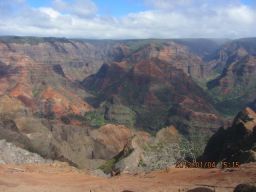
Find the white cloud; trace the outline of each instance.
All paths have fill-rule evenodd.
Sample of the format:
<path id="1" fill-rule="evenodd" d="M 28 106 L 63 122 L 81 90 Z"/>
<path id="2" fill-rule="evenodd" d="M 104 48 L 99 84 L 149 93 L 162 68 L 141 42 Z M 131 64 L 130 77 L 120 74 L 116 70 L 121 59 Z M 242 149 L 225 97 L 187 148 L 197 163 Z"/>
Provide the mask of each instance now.
<path id="1" fill-rule="evenodd" d="M 51 8 L 47 7 L 43 7 L 39 8 L 39 11 L 44 14 L 48 15 L 51 19 L 55 19 L 60 16 L 60 13 L 57 11 Z"/>
<path id="2" fill-rule="evenodd" d="M 255 21 L 255 12 L 253 10 L 246 6 L 241 6 L 237 7 L 234 7 L 230 9 L 229 9 L 227 13 L 229 18 L 233 20 L 235 22 L 244 24 L 248 24 L 250 25 L 254 23 Z"/>
<path id="3" fill-rule="evenodd" d="M 62 0 L 53 0 L 53 4 L 54 8 L 55 8 L 60 11 L 63 11 L 67 13 L 76 15 L 80 17 L 85 17 L 92 16 L 96 14 L 98 10 L 96 5 L 93 1 L 89 0 L 76 0 L 72 3 L 68 3 Z"/>
<path id="4" fill-rule="evenodd" d="M 68 37 L 91 38 L 168 38 L 197 37 L 205 37 L 236 38 L 248 36 L 255 36 L 256 26 L 256 12 L 254 7 L 247 6 L 236 1 L 226 0 L 225 4 L 220 0 L 196 0 L 168 0 L 161 0 L 155 1 L 149 0 L 145 0 L 150 7 L 147 11 L 132 13 L 120 18 L 116 17 L 104 17 L 99 15 L 96 5 L 91 0 L 77 0 L 74 4 L 70 4 L 63 0 L 54 0 L 52 7 L 31 8 L 24 4 L 24 0 L 15 0 L 5 1 L 10 3 L 4 3 L 0 0 L 0 35 L 30 35 Z M 2 12 L 5 7 L 8 7 L 16 12 L 10 16 L 11 12 Z M 22 5 L 23 9 L 12 8 L 19 1 Z"/>
<path id="5" fill-rule="evenodd" d="M 151 7 L 158 9 L 172 9 L 178 6 L 187 6 L 192 4 L 193 0 L 144 0 L 145 4 Z M 201 0 L 197 0 L 199 1 Z"/>

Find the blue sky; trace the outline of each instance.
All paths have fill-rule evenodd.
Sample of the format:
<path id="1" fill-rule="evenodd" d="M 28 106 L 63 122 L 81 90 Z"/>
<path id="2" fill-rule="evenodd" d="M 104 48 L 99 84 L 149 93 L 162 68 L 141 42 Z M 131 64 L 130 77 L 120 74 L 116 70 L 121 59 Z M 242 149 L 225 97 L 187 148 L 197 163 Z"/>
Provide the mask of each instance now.
<path id="1" fill-rule="evenodd" d="M 92 1 L 97 5 L 99 12 L 99 14 L 104 15 L 121 16 L 125 16 L 126 14 L 135 12 L 144 11 L 147 9 L 147 6 L 140 0 L 94 0 Z M 52 2 L 52 0 L 27 0 L 28 3 L 33 7 L 51 6 Z M 253 4 L 255 0 L 241 0 L 241 4 L 242 3 L 246 5 L 251 5 Z M 66 2 L 74 3 L 74 0 L 66 0 Z M 172 0 L 170 0 L 171 3 Z"/>
<path id="2" fill-rule="evenodd" d="M 130 13 L 142 11 L 146 10 L 146 7 L 143 1 L 135 0 L 108 0 L 110 1 L 104 0 L 93 0 L 93 2 L 97 5 L 98 9 L 100 15 L 109 15 L 119 17 L 124 16 Z M 29 5 L 36 8 L 40 7 L 51 6 L 52 2 L 52 0 L 29 0 L 27 1 Z M 73 3 L 74 3 L 74 0 L 66 0 L 66 2 Z"/>
<path id="3" fill-rule="evenodd" d="M 106 39 L 154 38 L 197 38 L 201 37 L 210 38 L 238 38 L 242 37 L 255 36 L 256 26 L 256 0 L 107 0 L 7 0 L 0 0 L 0 35 L 20 35 L 68 37 L 81 38 Z"/>
<path id="4" fill-rule="evenodd" d="M 96 3 L 99 8 L 100 14 L 105 15 L 120 16 L 124 16 L 128 14 L 129 13 L 142 11 L 146 10 L 144 5 L 143 2 L 134 0 L 112 0 L 110 4 L 110 1 L 98 0 L 93 1 Z"/>

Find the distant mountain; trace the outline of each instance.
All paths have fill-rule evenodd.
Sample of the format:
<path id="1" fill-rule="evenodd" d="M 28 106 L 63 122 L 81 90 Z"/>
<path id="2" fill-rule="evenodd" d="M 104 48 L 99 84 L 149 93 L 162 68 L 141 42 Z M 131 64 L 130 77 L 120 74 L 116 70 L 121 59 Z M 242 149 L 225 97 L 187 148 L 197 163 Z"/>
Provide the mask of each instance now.
<path id="1" fill-rule="evenodd" d="M 212 39 L 196 38 L 194 39 L 174 39 L 173 41 L 179 44 L 181 44 L 187 47 L 193 53 L 201 57 L 203 60 L 208 61 L 212 60 L 213 59 L 213 55 L 218 51 L 220 47 L 230 41 L 231 40 L 225 39 Z"/>
<path id="2" fill-rule="evenodd" d="M 218 56 L 211 62 L 215 64 L 212 70 L 219 71 L 220 75 L 214 79 L 208 82 L 208 87 L 211 93 L 216 99 L 218 108 L 222 111 L 228 114 L 232 114 L 236 113 L 248 104 L 248 103 L 256 98 L 256 38 L 250 38 L 244 39 L 235 40 L 231 42 L 226 44 L 219 49 Z"/>
<path id="3" fill-rule="evenodd" d="M 112 97 L 118 97 L 122 104 L 129 108 L 136 113 L 136 126 L 144 128 L 151 131 L 156 131 L 169 124 L 174 124 L 184 133 L 188 133 L 191 127 L 202 128 L 206 129 L 217 127 L 221 125 L 221 120 L 213 106 L 210 97 L 194 82 L 192 78 L 203 78 L 203 62 L 201 58 L 193 54 L 185 46 L 172 42 L 162 44 L 148 44 L 134 52 L 120 62 L 115 62 L 108 64 L 104 64 L 96 74 L 85 79 L 82 84 L 87 90 L 92 91 L 100 102 L 108 100 Z"/>
<path id="4" fill-rule="evenodd" d="M 115 59 L 115 51 L 116 53 L 115 47 L 119 42 L 107 41 L 98 41 L 74 40 L 63 38 L 50 38 L 28 37 L 0 37 L 0 43 L 8 48 L 8 50 L 20 55 L 25 55 L 29 57 L 39 64 L 47 66 L 51 68 L 57 65 L 60 65 L 64 73 L 68 79 L 75 80 L 80 80 L 93 73 L 96 73 L 104 61 L 107 61 Z"/>

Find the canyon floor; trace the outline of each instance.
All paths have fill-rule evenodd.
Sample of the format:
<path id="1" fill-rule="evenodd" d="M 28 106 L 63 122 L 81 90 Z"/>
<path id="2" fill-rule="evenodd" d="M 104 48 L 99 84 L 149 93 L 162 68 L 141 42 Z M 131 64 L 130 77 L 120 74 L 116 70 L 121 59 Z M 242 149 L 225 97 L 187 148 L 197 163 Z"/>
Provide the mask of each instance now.
<path id="1" fill-rule="evenodd" d="M 0 192 L 126 192 L 166 192 L 187 191 L 199 187 L 204 187 L 215 188 L 215 192 L 231 192 L 237 184 L 249 182 L 256 182 L 256 163 L 244 164 L 240 168 L 230 169 L 196 169 L 174 168 L 170 168 L 167 170 L 148 173 L 130 174 L 122 174 L 122 175 L 110 178 L 104 178 L 92 176 L 87 172 L 75 169 L 65 164 L 53 163 L 55 164 L 39 164 L 17 165 L 0 165 Z"/>

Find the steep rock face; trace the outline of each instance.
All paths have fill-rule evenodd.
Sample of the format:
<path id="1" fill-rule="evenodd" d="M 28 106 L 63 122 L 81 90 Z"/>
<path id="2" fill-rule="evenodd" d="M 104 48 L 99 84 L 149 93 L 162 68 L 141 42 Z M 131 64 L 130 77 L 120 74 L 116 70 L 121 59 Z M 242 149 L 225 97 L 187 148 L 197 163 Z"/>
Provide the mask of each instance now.
<path id="1" fill-rule="evenodd" d="M 55 114 L 60 115 L 64 113 L 62 112 L 67 112 L 73 114 L 83 114 L 91 109 L 92 109 L 91 106 L 84 102 L 80 97 L 75 94 L 71 92 L 67 92 L 64 88 L 59 92 L 55 90 L 51 87 L 47 87 L 42 93 L 40 97 L 42 97 L 40 99 L 44 105 L 44 111 L 46 107 L 50 110 Z M 49 104 L 46 106 L 45 105 Z"/>
<path id="2" fill-rule="evenodd" d="M 82 98 L 87 94 L 73 83 L 59 74 L 55 73 L 53 69 L 48 65 L 43 65 L 25 54 L 14 50 L 11 44 L 0 43 L 0 59 L 2 68 L 0 79 L 0 94 L 16 98 L 22 102 L 32 113 L 43 113 L 43 115 L 51 110 L 57 114 L 66 113 L 82 114 L 87 111 L 91 110 L 91 108 Z M 52 106 L 44 107 L 50 103 Z M 22 46 L 26 46 L 26 44 Z"/>
<path id="3" fill-rule="evenodd" d="M 74 80 L 80 80 L 98 71 L 98 70 L 104 62 L 108 63 L 114 61 L 120 62 L 125 58 L 132 56 L 131 58 L 133 61 L 154 58 L 169 62 L 177 68 L 181 69 L 186 73 L 195 78 L 201 78 L 206 75 L 205 70 L 206 66 L 204 65 L 203 58 L 210 53 L 209 52 L 214 51 L 219 44 L 212 40 L 191 40 L 187 39 L 181 40 L 155 40 L 117 41 L 104 41 L 82 40 L 77 40 L 56 38 L 8 37 L 1 37 L 0 41 L 8 47 L 8 49 L 14 51 L 18 54 L 28 56 L 37 62 L 37 63 L 51 67 L 56 71 L 56 66 L 59 66 L 57 71 L 65 74 L 67 78 Z M 206 49 L 205 43 L 208 45 Z"/>
<path id="4" fill-rule="evenodd" d="M 172 41 L 167 41 L 167 42 L 159 45 L 155 44 L 151 44 L 147 45 L 141 49 L 132 54 L 129 59 L 131 63 L 137 63 L 145 60 L 156 59 L 160 60 L 161 61 L 168 62 L 170 66 L 183 70 L 183 72 L 190 76 L 194 78 L 203 78 L 204 74 L 204 64 L 202 60 L 199 56 L 196 55 L 191 53 L 187 47 L 180 44 L 175 43 Z"/>
<path id="5" fill-rule="evenodd" d="M 256 112 L 249 108 L 246 108 L 236 116 L 232 125 L 232 126 L 226 129 L 222 128 L 217 131 L 211 138 L 208 143 L 203 154 L 202 159 L 209 161 L 213 161 L 217 162 L 222 161 L 246 163 L 256 161 Z"/>
<path id="6" fill-rule="evenodd" d="M 25 55 L 31 58 L 39 64 L 53 68 L 54 71 L 56 71 L 56 66 L 59 66 L 57 71 L 62 73 L 68 78 L 72 80 L 81 80 L 89 75 L 97 72 L 103 62 L 107 62 L 111 60 L 121 60 L 128 52 L 127 48 L 123 45 L 122 47 L 119 42 L 109 41 L 78 40 L 74 40 L 62 38 L 44 38 L 22 37 L 1 37 L 0 41 L 8 47 L 8 49 L 16 52 L 16 54 Z"/>
<path id="7" fill-rule="evenodd" d="M 96 130 L 93 130 L 91 133 L 92 138 L 103 146 L 107 152 L 104 157 L 100 157 L 104 159 L 109 159 L 113 158 L 116 154 L 120 153 L 120 152 L 128 142 L 133 136 L 135 133 L 130 129 L 124 126 L 120 125 L 114 125 L 109 124 L 105 125 Z M 98 151 L 94 152 L 97 153 L 97 152 Z"/>
<path id="8" fill-rule="evenodd" d="M 223 111 L 227 113 L 237 113 L 241 108 L 245 107 L 248 102 L 252 100 L 256 97 L 256 38 L 251 38 L 249 39 L 242 39 L 233 41 L 223 46 L 220 50 L 216 62 L 212 61 L 215 65 L 214 69 L 220 72 L 220 76 L 209 82 L 208 83 L 208 87 L 213 96 L 217 99 L 219 108 Z M 229 109 L 229 111 L 226 110 Z"/>

